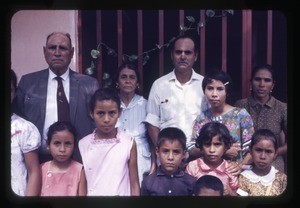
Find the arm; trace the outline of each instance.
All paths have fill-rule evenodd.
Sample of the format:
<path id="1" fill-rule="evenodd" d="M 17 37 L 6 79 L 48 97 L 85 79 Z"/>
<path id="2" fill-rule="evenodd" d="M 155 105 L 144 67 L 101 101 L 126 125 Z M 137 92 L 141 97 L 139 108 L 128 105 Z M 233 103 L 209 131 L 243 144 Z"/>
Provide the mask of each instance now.
<path id="1" fill-rule="evenodd" d="M 132 147 L 130 152 L 129 167 L 130 186 L 131 192 L 131 196 L 139 196 L 140 194 L 140 189 L 138 176 L 137 161 L 137 149 L 135 140 L 133 140 L 133 142 Z"/>
<path id="2" fill-rule="evenodd" d="M 85 174 L 84 169 L 85 168 L 82 168 L 81 173 L 79 184 L 78 191 L 78 196 L 86 196 L 87 194 L 87 183 Z"/>
<path id="3" fill-rule="evenodd" d="M 42 182 L 42 179 L 40 167 L 38 158 L 38 154 L 37 150 L 33 150 L 35 151 L 28 152 L 24 154 L 24 157 L 26 166 L 28 173 L 28 179 L 26 189 L 26 196 L 39 196 L 40 194 Z"/>
<path id="4" fill-rule="evenodd" d="M 147 122 L 147 127 L 148 133 L 151 139 L 152 143 L 150 144 L 151 152 L 151 165 L 150 172 L 149 174 L 153 173 L 156 169 L 156 157 L 155 148 L 158 140 L 159 128 L 148 123 Z"/>

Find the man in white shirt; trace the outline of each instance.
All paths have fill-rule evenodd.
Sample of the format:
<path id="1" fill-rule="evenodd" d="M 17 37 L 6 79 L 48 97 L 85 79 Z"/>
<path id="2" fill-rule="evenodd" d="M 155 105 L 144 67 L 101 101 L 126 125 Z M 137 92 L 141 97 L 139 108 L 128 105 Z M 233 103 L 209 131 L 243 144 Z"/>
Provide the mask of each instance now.
<path id="1" fill-rule="evenodd" d="M 173 71 L 155 80 L 151 88 L 148 100 L 147 111 L 147 115 L 146 119 L 148 132 L 150 136 L 154 146 L 156 146 L 158 134 L 161 129 L 168 127 L 177 127 L 184 131 L 187 137 L 187 148 L 192 147 L 193 141 L 191 141 L 193 123 L 197 115 L 208 108 L 208 104 L 204 98 L 204 94 L 201 87 L 202 85 L 203 76 L 195 72 L 193 68 L 194 63 L 197 61 L 198 53 L 198 47 L 194 39 L 186 34 L 178 37 L 174 40 L 171 50 L 171 57 L 174 67 Z"/>

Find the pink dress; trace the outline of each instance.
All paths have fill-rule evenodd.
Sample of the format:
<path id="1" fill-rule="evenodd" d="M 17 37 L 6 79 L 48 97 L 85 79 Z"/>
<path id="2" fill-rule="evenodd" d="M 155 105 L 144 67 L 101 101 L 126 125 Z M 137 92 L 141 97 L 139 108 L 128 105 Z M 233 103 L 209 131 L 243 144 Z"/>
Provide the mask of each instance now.
<path id="1" fill-rule="evenodd" d="M 222 182 L 224 186 L 224 195 L 235 195 L 239 185 L 237 176 L 234 176 L 226 172 L 226 169 L 229 165 L 228 161 L 224 160 L 223 161 L 217 168 L 213 169 L 212 169 L 206 164 L 205 163 L 202 158 L 199 158 L 190 162 L 189 162 L 186 168 L 186 172 L 191 175 L 198 179 L 199 178 L 204 175 L 212 175 L 218 177 Z"/>
<path id="2" fill-rule="evenodd" d="M 133 142 L 133 138 L 129 135 L 118 131 L 116 138 L 108 139 L 95 139 L 95 130 L 92 134 L 88 135 L 79 141 L 79 148 L 83 163 L 87 181 L 87 196 L 130 196 L 130 183 L 128 162 L 130 158 L 130 153 L 132 146 Z"/>
<path id="3" fill-rule="evenodd" d="M 41 196 L 77 196 L 81 173 L 83 166 L 82 164 L 76 161 L 72 160 L 72 161 L 69 167 L 66 171 L 62 172 L 55 172 L 48 170 L 50 169 L 51 161 L 46 162 L 42 164 L 41 163 L 42 175 L 42 183 Z"/>

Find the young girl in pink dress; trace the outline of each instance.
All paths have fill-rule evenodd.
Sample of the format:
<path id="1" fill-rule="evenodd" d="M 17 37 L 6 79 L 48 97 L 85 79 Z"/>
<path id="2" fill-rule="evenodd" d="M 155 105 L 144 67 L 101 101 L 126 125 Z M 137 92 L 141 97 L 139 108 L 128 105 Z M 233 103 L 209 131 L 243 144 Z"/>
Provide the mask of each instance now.
<path id="1" fill-rule="evenodd" d="M 115 126 L 120 115 L 121 115 L 120 100 L 118 94 L 114 90 L 107 88 L 96 90 L 90 101 L 90 114 L 95 123 L 96 128 L 93 133 L 88 135 L 79 141 L 79 148 L 83 163 L 87 181 L 87 196 L 121 196 L 140 195 L 140 190 L 137 167 L 137 150 L 135 140 L 130 136 L 118 130 Z"/>
<path id="2" fill-rule="evenodd" d="M 221 123 L 212 121 L 213 122 L 206 123 L 202 128 L 196 140 L 196 146 L 203 152 L 203 157 L 201 157 L 188 163 L 186 168 L 186 172 L 191 175 L 198 179 L 202 176 L 207 175 L 212 175 L 218 177 L 222 181 L 224 188 L 224 196 L 228 195 L 235 196 L 238 188 L 238 176 L 235 176 L 228 172 L 227 169 L 230 164 L 230 162 L 222 158 L 225 153 L 231 146 L 232 142 L 232 138 L 229 131 L 225 125 Z"/>
<path id="3" fill-rule="evenodd" d="M 82 164 L 76 161 L 71 158 L 73 153 L 75 144 L 76 132 L 75 128 L 68 122 L 63 122 L 59 121 L 52 124 L 49 128 L 47 135 L 47 148 L 50 152 L 53 158 L 53 160 L 41 164 L 42 174 L 42 183 L 41 196 L 86 196 L 86 182 L 85 175 Z"/>

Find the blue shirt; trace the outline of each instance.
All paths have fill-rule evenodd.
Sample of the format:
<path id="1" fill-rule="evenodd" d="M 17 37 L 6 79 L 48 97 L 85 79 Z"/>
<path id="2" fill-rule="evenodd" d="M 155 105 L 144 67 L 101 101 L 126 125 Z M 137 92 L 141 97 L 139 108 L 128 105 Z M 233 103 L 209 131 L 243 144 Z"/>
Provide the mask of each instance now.
<path id="1" fill-rule="evenodd" d="M 144 196 L 191 196 L 193 193 L 193 188 L 196 181 L 196 179 L 192 176 L 179 169 L 178 170 L 178 171 L 171 175 L 166 174 L 163 170 L 162 170 L 160 166 L 155 172 L 150 175 L 146 176 L 142 182 L 141 189 L 141 195 Z"/>

